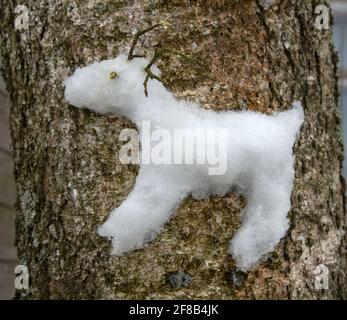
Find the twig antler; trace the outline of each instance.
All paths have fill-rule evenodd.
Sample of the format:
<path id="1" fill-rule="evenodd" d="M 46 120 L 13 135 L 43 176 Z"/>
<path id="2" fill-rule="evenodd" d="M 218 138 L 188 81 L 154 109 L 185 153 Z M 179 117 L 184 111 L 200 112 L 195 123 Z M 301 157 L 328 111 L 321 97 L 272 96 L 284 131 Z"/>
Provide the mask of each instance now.
<path id="1" fill-rule="evenodd" d="M 147 87 L 149 79 L 154 79 L 159 81 L 163 83 L 165 83 L 165 81 L 158 76 L 154 74 L 151 70 L 152 65 L 162 56 L 168 53 L 171 54 L 177 55 L 184 58 L 185 59 L 193 62 L 199 64 L 199 63 L 196 59 L 177 50 L 165 47 L 158 46 L 155 50 L 154 55 L 150 62 L 148 64 L 144 69 L 147 74 L 143 84 L 146 97 L 148 97 L 148 91 Z"/>
<path id="2" fill-rule="evenodd" d="M 138 31 L 135 35 L 134 38 L 134 39 L 128 54 L 128 60 L 132 60 L 134 58 L 145 57 L 142 55 L 133 55 L 135 47 L 140 37 L 144 34 L 162 25 L 162 22 L 159 23 L 154 25 L 143 30 Z"/>
<path id="3" fill-rule="evenodd" d="M 143 83 L 144 87 L 145 96 L 148 97 L 148 93 L 147 86 L 149 79 L 155 79 L 163 83 L 165 83 L 163 79 L 162 79 L 158 76 L 154 74 L 151 70 L 152 65 L 156 62 L 158 58 L 164 54 L 163 48 L 156 48 L 154 54 L 153 58 L 151 60 L 145 68 L 146 69 L 144 69 L 147 74 L 147 75 Z"/>
<path id="4" fill-rule="evenodd" d="M 143 84 L 144 86 L 144 91 L 147 98 L 148 96 L 148 92 L 147 87 L 149 79 L 154 79 L 159 81 L 165 83 L 163 79 L 153 73 L 151 70 L 152 65 L 163 55 L 169 53 L 177 55 L 182 57 L 195 63 L 199 64 L 199 61 L 190 56 L 186 55 L 183 53 L 177 50 L 164 47 L 159 44 L 155 50 L 153 57 L 144 70 L 147 74 Z M 134 54 L 134 50 L 137 44 L 140 37 L 144 34 L 162 25 L 169 25 L 169 22 L 166 20 L 162 20 L 162 21 L 143 30 L 140 30 L 136 33 L 128 54 L 128 60 L 132 60 L 134 58 L 143 58 L 145 55 L 140 55 Z"/>

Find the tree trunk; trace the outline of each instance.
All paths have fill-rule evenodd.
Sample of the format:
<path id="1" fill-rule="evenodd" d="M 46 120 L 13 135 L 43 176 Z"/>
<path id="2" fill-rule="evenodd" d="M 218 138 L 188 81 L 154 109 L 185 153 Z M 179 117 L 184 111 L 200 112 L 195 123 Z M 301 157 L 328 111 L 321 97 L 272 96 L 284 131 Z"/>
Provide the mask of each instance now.
<path id="1" fill-rule="evenodd" d="M 16 18 L 15 8 L 21 1 L 0 0 L 1 49 L 4 62 L 4 72 L 11 103 L 10 120 L 17 192 L 16 215 L 16 245 L 18 249 L 18 264 L 26 265 L 30 273 L 30 289 L 16 292 L 17 298 L 80 299 L 149 298 L 292 299 L 347 298 L 344 179 L 340 176 L 343 151 L 336 70 L 337 57 L 332 44 L 332 28 L 320 30 L 315 27 L 315 7 L 322 4 L 322 0 L 232 1 L 162 1 L 158 0 L 100 1 L 42 1 L 26 0 L 24 4 L 29 8 L 29 29 L 16 30 L 13 26 Z M 292 199 L 289 230 L 274 252 L 265 257 L 258 267 L 246 274 L 236 271 L 234 262 L 228 251 L 228 244 L 240 223 L 240 213 L 245 201 L 235 193 L 200 201 L 188 198 L 155 241 L 136 251 L 120 257 L 110 256 L 111 242 L 97 235 L 96 229 L 125 198 L 133 186 L 138 167 L 120 164 L 117 154 L 122 144 L 117 138 L 121 130 L 134 125 L 118 116 L 102 116 L 70 106 L 63 98 L 63 80 L 77 67 L 115 56 L 123 50 L 128 50 L 135 32 L 167 17 L 170 25 L 144 34 L 136 50 L 151 56 L 158 41 L 200 59 L 203 69 L 177 56 L 164 57 L 158 64 L 169 89 L 178 97 L 198 102 L 205 107 L 220 110 L 248 109 L 270 113 L 289 108 L 295 98 L 301 100 L 305 109 L 305 120 L 300 137 L 294 149 L 296 174 Z M 328 289 L 317 286 L 317 273 L 324 264 L 329 272 Z M 192 282 L 175 281 L 183 274 L 190 275 Z"/>

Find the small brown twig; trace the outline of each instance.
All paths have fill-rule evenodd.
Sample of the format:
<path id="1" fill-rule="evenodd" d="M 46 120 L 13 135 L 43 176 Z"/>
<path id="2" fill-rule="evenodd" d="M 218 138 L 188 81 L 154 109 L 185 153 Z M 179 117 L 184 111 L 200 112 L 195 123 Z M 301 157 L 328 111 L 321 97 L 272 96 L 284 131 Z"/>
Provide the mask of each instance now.
<path id="1" fill-rule="evenodd" d="M 156 75 L 151 71 L 151 68 L 158 59 L 165 54 L 169 53 L 177 55 L 195 63 L 199 65 L 199 61 L 194 58 L 183 53 L 177 50 L 165 47 L 162 47 L 159 42 L 159 46 L 155 49 L 154 56 L 148 64 L 144 69 L 147 75 L 143 83 L 144 87 L 144 91 L 147 98 L 148 96 L 148 90 L 147 88 L 149 79 L 154 79 L 159 81 L 165 83 L 163 79 Z M 162 25 L 170 25 L 166 18 L 158 23 L 143 30 L 141 30 L 136 33 L 128 54 L 128 60 L 131 60 L 135 58 L 142 58 L 146 56 L 140 55 L 134 54 L 134 50 L 140 37 L 144 34 Z"/>
<path id="2" fill-rule="evenodd" d="M 163 24 L 161 23 L 157 23 L 159 24 L 156 24 L 143 30 L 138 31 L 135 35 L 134 38 L 133 42 L 129 51 L 128 58 L 128 60 L 132 60 L 134 58 L 141 57 L 145 57 L 142 55 L 134 55 L 133 53 L 136 45 L 140 37 L 144 34 L 156 28 L 161 25 Z"/>
<path id="3" fill-rule="evenodd" d="M 165 54 L 169 53 L 177 55 L 195 63 L 199 64 L 199 61 L 198 61 L 194 58 L 181 52 L 177 50 L 165 47 L 155 48 L 154 56 L 148 64 L 144 69 L 147 74 L 147 75 L 143 83 L 144 87 L 145 96 L 148 97 L 148 87 L 147 89 L 149 79 L 154 79 L 159 81 L 165 84 L 165 81 L 158 76 L 154 74 L 151 70 L 151 68 L 156 61 L 162 56 Z"/>
<path id="4" fill-rule="evenodd" d="M 163 48 L 158 49 L 156 47 L 153 58 L 151 60 L 145 68 L 146 69 L 144 69 L 147 74 L 147 75 L 143 83 L 144 87 L 145 96 L 148 97 L 148 93 L 147 86 L 149 79 L 155 79 L 163 83 L 165 82 L 158 76 L 154 74 L 151 70 L 152 65 L 155 63 L 158 58 L 164 54 Z"/>

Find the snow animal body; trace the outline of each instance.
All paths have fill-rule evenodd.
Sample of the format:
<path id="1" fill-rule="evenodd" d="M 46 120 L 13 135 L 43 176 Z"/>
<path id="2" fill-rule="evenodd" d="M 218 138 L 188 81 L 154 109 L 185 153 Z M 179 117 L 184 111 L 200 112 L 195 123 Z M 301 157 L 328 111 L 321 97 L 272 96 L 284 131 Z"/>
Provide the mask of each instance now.
<path id="1" fill-rule="evenodd" d="M 99 235 L 112 238 L 113 254 L 120 255 L 132 250 L 142 248 L 146 242 L 153 240 L 181 203 L 189 194 L 199 199 L 215 194 L 223 196 L 236 185 L 246 195 L 247 203 L 242 215 L 242 225 L 230 243 L 230 251 L 240 269 L 247 270 L 253 267 L 263 255 L 271 251 L 285 234 L 289 226 L 287 215 L 291 207 L 291 194 L 294 176 L 294 159 L 292 149 L 304 119 L 303 109 L 300 102 L 295 102 L 290 110 L 269 115 L 247 111 L 216 111 L 204 109 L 196 103 L 177 99 L 157 80 L 148 81 L 148 97 L 144 95 L 143 81 L 146 76 L 144 69 L 148 62 L 145 58 L 128 60 L 126 55 L 121 54 L 114 59 L 94 63 L 83 68 L 78 68 L 65 82 L 65 99 L 75 106 L 81 108 L 85 107 L 101 114 L 116 114 L 126 117 L 135 123 L 141 137 L 143 131 L 142 124 L 144 120 L 150 121 L 152 127 L 164 128 L 172 132 L 176 129 L 207 129 L 226 130 L 228 136 L 227 147 L 228 155 L 226 172 L 221 175 L 208 175 L 207 165 L 167 165 L 141 164 L 134 188 L 123 203 L 113 210 L 109 218 L 98 230 Z M 160 71 L 156 66 L 152 66 L 153 73 L 160 75 Z"/>

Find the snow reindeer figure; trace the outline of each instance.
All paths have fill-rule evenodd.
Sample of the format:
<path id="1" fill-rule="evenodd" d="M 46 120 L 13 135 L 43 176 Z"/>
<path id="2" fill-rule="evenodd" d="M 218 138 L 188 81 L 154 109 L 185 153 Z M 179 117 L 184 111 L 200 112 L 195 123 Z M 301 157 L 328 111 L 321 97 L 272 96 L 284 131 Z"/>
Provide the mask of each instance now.
<path id="1" fill-rule="evenodd" d="M 290 110 L 270 115 L 247 111 L 226 111 L 220 112 L 204 109 L 196 103 L 176 99 L 161 82 L 159 69 L 154 65 L 155 59 L 150 60 L 133 55 L 133 49 L 139 36 L 145 32 L 141 32 L 136 35 L 129 55 L 121 54 L 114 59 L 98 62 L 76 70 L 65 82 L 65 100 L 79 108 L 86 107 L 100 114 L 114 113 L 126 117 L 136 124 L 142 143 L 144 143 L 144 121 L 150 121 L 151 128 L 162 128 L 174 135 L 176 129 L 187 129 L 202 133 L 208 130 L 222 130 L 227 133 L 226 147 L 227 155 L 227 165 L 224 173 L 211 174 L 208 164 L 172 164 L 164 163 L 160 164 L 146 163 L 141 159 L 140 169 L 133 189 L 123 203 L 113 210 L 109 218 L 98 230 L 99 235 L 112 238 L 113 254 L 119 255 L 132 250 L 142 248 L 144 244 L 155 238 L 186 196 L 191 195 L 195 198 L 201 199 L 212 194 L 224 195 L 237 185 L 247 198 L 247 204 L 242 214 L 242 225 L 230 244 L 230 251 L 240 269 L 249 270 L 265 254 L 273 250 L 275 246 L 285 234 L 289 226 L 287 215 L 291 205 L 291 194 L 294 176 L 294 159 L 292 149 L 304 119 L 303 109 L 300 102 L 295 102 Z M 194 151 L 194 160 L 199 155 Z M 144 31 L 152 30 L 155 26 Z"/>

